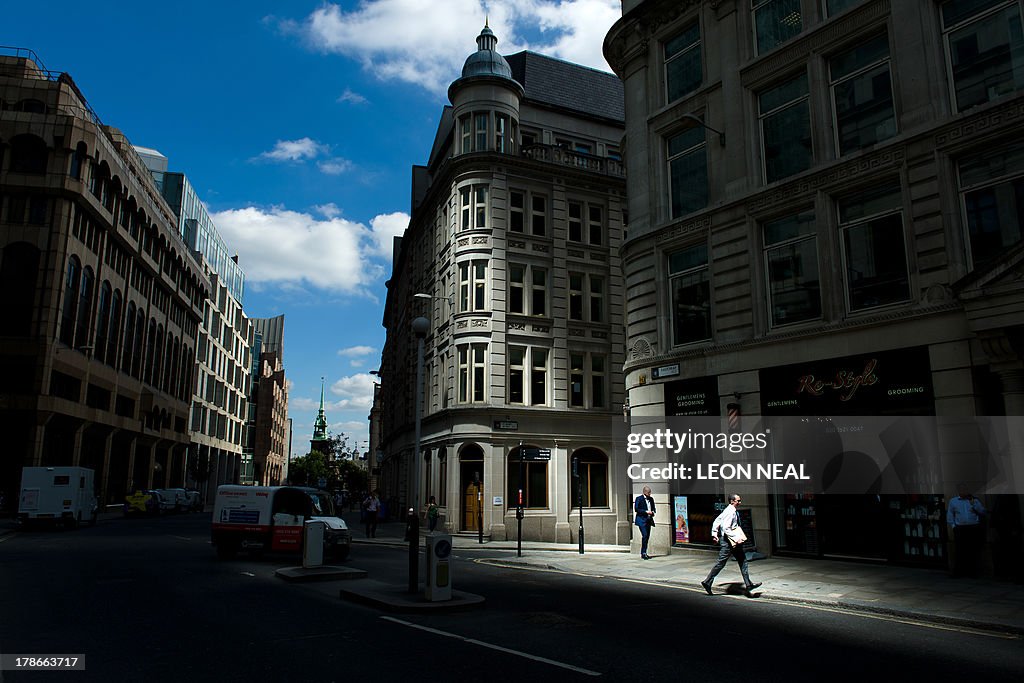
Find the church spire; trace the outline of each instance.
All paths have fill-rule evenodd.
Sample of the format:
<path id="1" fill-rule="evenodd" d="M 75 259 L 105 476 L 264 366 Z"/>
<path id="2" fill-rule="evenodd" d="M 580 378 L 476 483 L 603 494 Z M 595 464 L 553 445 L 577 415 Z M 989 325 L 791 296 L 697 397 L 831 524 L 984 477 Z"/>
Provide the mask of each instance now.
<path id="1" fill-rule="evenodd" d="M 327 424 L 324 407 L 324 378 L 321 376 L 321 395 L 319 411 L 314 426 L 313 436 L 311 440 L 311 445 L 320 442 L 325 442 L 328 440 L 327 433 Z M 318 450 L 314 445 L 314 450 Z"/>

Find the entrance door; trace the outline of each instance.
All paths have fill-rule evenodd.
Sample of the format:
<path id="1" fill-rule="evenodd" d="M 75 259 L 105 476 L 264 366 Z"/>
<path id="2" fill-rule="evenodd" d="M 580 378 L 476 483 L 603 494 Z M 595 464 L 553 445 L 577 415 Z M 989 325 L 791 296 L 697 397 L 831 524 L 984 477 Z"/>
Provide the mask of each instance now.
<path id="1" fill-rule="evenodd" d="M 462 493 L 462 517 L 461 530 L 475 532 L 479 530 L 479 518 L 481 511 L 481 503 L 478 499 L 478 488 L 476 482 L 478 477 L 482 478 L 484 461 L 480 461 L 461 461 L 460 466 L 460 489 Z"/>

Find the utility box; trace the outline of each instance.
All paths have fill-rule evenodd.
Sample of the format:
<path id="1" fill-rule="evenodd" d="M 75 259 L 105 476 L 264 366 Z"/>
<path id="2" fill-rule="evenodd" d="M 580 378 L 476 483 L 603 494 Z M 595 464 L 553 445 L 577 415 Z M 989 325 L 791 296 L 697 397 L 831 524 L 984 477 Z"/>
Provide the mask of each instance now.
<path id="1" fill-rule="evenodd" d="M 325 528 L 325 522 L 317 520 L 307 520 L 304 525 L 303 556 L 303 568 L 310 568 L 319 567 L 323 565 L 323 551 Z"/>
<path id="2" fill-rule="evenodd" d="M 450 534 L 436 533 L 427 536 L 427 571 L 425 597 L 428 601 L 444 601 L 452 599 L 451 555 L 452 549 L 452 538 Z"/>

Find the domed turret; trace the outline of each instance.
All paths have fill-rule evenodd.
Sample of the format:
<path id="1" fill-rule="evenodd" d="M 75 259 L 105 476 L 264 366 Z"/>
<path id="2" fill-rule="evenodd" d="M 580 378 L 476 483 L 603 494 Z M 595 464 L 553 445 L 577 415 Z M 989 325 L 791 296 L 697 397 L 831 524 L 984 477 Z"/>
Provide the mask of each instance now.
<path id="1" fill-rule="evenodd" d="M 462 78 L 476 76 L 495 76 L 512 79 L 511 69 L 505 58 L 495 50 L 497 38 L 486 23 L 477 39 L 478 51 L 467 58 L 462 71 Z"/>

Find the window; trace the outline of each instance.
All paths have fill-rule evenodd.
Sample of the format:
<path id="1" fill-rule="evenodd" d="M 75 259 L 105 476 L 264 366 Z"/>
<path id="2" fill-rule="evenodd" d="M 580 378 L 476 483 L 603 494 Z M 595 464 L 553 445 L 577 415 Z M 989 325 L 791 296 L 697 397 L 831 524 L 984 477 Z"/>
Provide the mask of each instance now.
<path id="1" fill-rule="evenodd" d="M 959 163 L 959 175 L 969 241 L 969 261 L 977 268 L 991 261 L 1021 241 L 1024 224 L 1024 143 L 1016 141 L 1010 144 L 996 145 L 982 154 L 961 159 Z"/>
<path id="2" fill-rule="evenodd" d="M 889 51 L 887 35 L 883 34 L 834 56 L 829 61 L 830 77 L 835 109 L 838 148 L 841 155 L 872 145 L 896 135 L 896 126 L 893 97 L 889 69 Z"/>
<path id="3" fill-rule="evenodd" d="M 805 72 L 782 84 L 761 93 L 758 98 L 764 158 L 765 181 L 769 183 L 807 169 L 811 166 L 812 154 L 808 79 Z"/>
<path id="4" fill-rule="evenodd" d="M 547 214 L 547 196 L 531 193 L 531 233 L 535 236 L 546 236 Z"/>
<path id="5" fill-rule="evenodd" d="M 486 344 L 472 344 L 458 346 L 459 380 L 459 403 L 485 402 Z"/>
<path id="6" fill-rule="evenodd" d="M 582 507 L 608 507 L 608 457 L 595 449 L 582 449 L 574 453 L 570 461 L 572 469 L 579 478 L 570 477 L 571 499 L 571 507 L 580 508 L 580 494 L 582 493 Z"/>
<path id="7" fill-rule="evenodd" d="M 525 219 L 524 218 L 525 196 L 523 192 L 512 191 L 510 194 L 510 203 L 509 226 L 510 231 L 520 233 L 524 232 Z"/>
<path id="8" fill-rule="evenodd" d="M 95 339 L 95 356 L 102 361 L 106 357 L 108 336 L 110 321 L 110 310 L 112 293 L 112 289 L 108 281 L 104 281 L 100 287 L 98 303 L 98 310 Z M 116 343 L 116 337 L 112 341 Z"/>
<path id="9" fill-rule="evenodd" d="M 122 352 L 121 366 L 121 370 L 126 373 L 130 373 L 132 368 L 133 347 L 134 333 L 136 310 L 134 302 L 129 302 L 127 308 L 125 321 L 124 340 Z"/>
<path id="10" fill-rule="evenodd" d="M 666 80 L 667 102 L 671 102 L 697 89 L 702 83 L 701 49 L 699 24 L 696 22 L 664 44 L 664 53 Z"/>
<path id="11" fill-rule="evenodd" d="M 547 362 L 549 354 L 547 349 L 534 347 L 517 346 L 509 344 L 508 349 L 508 387 L 507 400 L 509 404 L 530 405 L 547 405 L 548 401 Z"/>
<path id="12" fill-rule="evenodd" d="M 586 321 L 597 323 L 604 322 L 606 318 L 605 311 L 605 277 L 586 273 L 569 272 L 569 320 Z"/>
<path id="13" fill-rule="evenodd" d="M 508 494 L 507 499 L 510 507 L 516 507 L 519 501 L 519 491 L 522 490 L 522 502 L 524 507 L 528 508 L 543 509 L 548 507 L 547 496 L 548 484 L 547 480 L 548 462 L 521 462 L 519 458 L 520 449 L 516 448 L 510 453 L 507 470 Z"/>
<path id="14" fill-rule="evenodd" d="M 603 408 L 607 406 L 606 358 L 604 355 L 580 351 L 570 353 L 570 382 L 569 386 L 570 406 L 580 408 Z"/>
<path id="15" fill-rule="evenodd" d="M 707 166 L 705 152 L 706 140 L 704 128 L 698 127 L 691 127 L 671 137 L 667 140 L 670 186 L 670 193 L 672 218 L 676 218 L 703 208 L 707 202 Z"/>
<path id="16" fill-rule="evenodd" d="M 996 0 L 952 0 L 943 4 L 941 9 L 943 29 L 946 38 L 956 111 L 962 111 L 1024 88 L 1024 34 L 1022 30 L 1020 3 L 1016 1 Z"/>
<path id="17" fill-rule="evenodd" d="M 0 300 L 0 336 L 31 337 L 39 270 L 40 252 L 36 246 L 23 242 L 8 242 L 4 248 L 0 262 L 0 291 L 4 292 Z M 17 370 L 7 366 L 6 373 L 17 372 Z"/>
<path id="18" fill-rule="evenodd" d="M 509 289 L 508 312 L 525 315 L 543 316 L 547 314 L 547 270 L 540 267 L 509 263 Z"/>
<path id="19" fill-rule="evenodd" d="M 487 202 L 488 188 L 485 184 L 462 187 L 460 191 L 461 211 L 461 230 L 476 229 L 483 229 L 487 227 Z"/>
<path id="20" fill-rule="evenodd" d="M 763 53 L 799 34 L 802 29 L 801 0 L 751 0 L 756 36 L 755 44 L 758 55 Z"/>
<path id="21" fill-rule="evenodd" d="M 500 153 L 514 153 L 514 148 L 513 144 L 514 136 L 513 132 L 514 122 L 509 116 L 501 114 L 495 114 L 495 150 Z"/>
<path id="22" fill-rule="evenodd" d="M 818 263 L 814 213 L 809 210 L 767 222 L 762 225 L 766 270 L 768 281 L 768 303 L 772 325 L 775 326 L 821 318 L 820 280 Z"/>
<path id="23" fill-rule="evenodd" d="M 80 349 L 89 345 L 89 338 L 92 314 L 92 303 L 95 278 L 93 268 L 86 266 L 83 271 L 79 293 L 79 298 L 74 346 Z"/>
<path id="24" fill-rule="evenodd" d="M 476 260 L 471 262 L 463 262 L 459 264 L 460 284 L 460 312 L 474 311 L 478 312 L 486 310 L 487 262 L 483 260 Z"/>
<path id="25" fill-rule="evenodd" d="M 463 154 L 468 153 L 472 151 L 472 135 L 471 120 L 469 116 L 463 116 L 460 121 L 461 135 L 461 150 Z"/>
<path id="26" fill-rule="evenodd" d="M 44 140 L 34 135 L 24 134 L 10 138 L 10 165 L 9 170 L 16 173 L 39 174 L 46 174 L 48 159 L 48 149 Z"/>
<path id="27" fill-rule="evenodd" d="M 120 290 L 114 290 L 113 295 L 108 336 L 109 342 L 105 360 L 106 364 L 112 367 L 116 367 L 117 363 L 117 351 L 122 322 L 122 296 Z M 126 334 L 124 338 L 130 344 L 130 334 Z"/>
<path id="28" fill-rule="evenodd" d="M 475 123 L 475 151 L 483 151 L 487 150 L 488 134 L 488 124 L 489 114 L 485 113 L 478 113 L 474 115 Z"/>
<path id="29" fill-rule="evenodd" d="M 601 245 L 604 240 L 604 208 L 600 205 L 595 205 L 580 201 L 569 200 L 568 205 L 568 239 L 573 242 L 588 243 L 592 245 Z M 586 223 L 583 222 L 586 216 Z"/>
<path id="30" fill-rule="evenodd" d="M 848 304 L 853 311 L 909 300 L 909 282 L 901 210 L 901 193 L 898 185 L 881 187 L 838 202 L 839 220 L 846 267 Z"/>
<path id="31" fill-rule="evenodd" d="M 669 254 L 669 274 L 671 287 L 672 305 L 673 344 L 678 345 L 711 338 L 710 287 L 708 268 L 708 253 L 706 245 L 698 245 Z"/>

